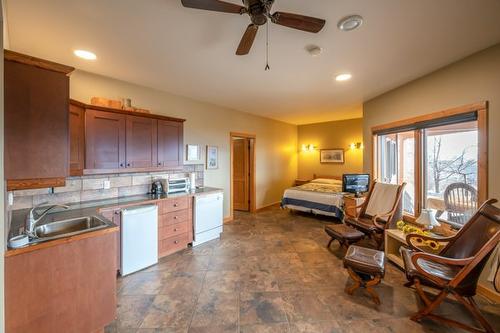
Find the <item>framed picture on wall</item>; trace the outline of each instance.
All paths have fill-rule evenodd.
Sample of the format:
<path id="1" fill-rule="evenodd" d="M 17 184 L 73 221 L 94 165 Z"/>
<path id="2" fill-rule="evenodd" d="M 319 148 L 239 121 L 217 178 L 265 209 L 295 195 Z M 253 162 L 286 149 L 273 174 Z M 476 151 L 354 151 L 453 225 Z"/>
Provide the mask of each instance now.
<path id="1" fill-rule="evenodd" d="M 206 152 L 206 168 L 209 169 L 218 169 L 218 148 L 217 146 L 213 146 L 207 145 Z"/>
<path id="2" fill-rule="evenodd" d="M 334 149 L 320 149 L 320 163 L 331 163 L 342 164 L 345 162 L 344 157 L 344 149 L 338 148 Z"/>
<path id="3" fill-rule="evenodd" d="M 186 160 L 189 161 L 198 161 L 201 159 L 200 152 L 200 146 L 195 144 L 187 144 L 186 147 Z"/>

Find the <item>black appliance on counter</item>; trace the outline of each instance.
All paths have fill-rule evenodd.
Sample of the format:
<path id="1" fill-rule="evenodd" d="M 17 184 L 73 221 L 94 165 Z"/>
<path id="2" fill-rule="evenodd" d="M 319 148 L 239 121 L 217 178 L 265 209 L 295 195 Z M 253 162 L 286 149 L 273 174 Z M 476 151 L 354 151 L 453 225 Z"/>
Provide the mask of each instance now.
<path id="1" fill-rule="evenodd" d="M 152 182 L 150 194 L 157 195 L 165 194 L 164 193 L 164 191 L 162 182 L 159 180 Z"/>

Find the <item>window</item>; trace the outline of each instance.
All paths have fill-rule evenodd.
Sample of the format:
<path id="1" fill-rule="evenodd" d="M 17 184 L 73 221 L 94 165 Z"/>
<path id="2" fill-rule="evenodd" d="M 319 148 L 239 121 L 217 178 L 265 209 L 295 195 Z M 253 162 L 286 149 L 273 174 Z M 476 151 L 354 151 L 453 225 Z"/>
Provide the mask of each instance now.
<path id="1" fill-rule="evenodd" d="M 374 178 L 387 183 L 406 183 L 402 204 L 405 217 L 411 220 L 419 216 L 421 209 L 425 208 L 434 209 L 439 220 L 444 221 L 458 228 L 465 223 L 477 208 L 479 204 L 487 198 L 487 161 L 487 143 L 486 103 L 479 103 L 386 125 L 378 126 L 372 129 L 374 137 Z"/>

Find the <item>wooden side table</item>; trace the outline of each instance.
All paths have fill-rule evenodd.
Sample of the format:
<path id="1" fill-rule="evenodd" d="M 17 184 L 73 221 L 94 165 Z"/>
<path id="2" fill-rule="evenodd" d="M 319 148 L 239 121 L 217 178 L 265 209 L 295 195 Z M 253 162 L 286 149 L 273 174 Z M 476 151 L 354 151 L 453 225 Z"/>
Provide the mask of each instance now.
<path id="1" fill-rule="evenodd" d="M 355 196 L 351 195 L 345 195 L 343 196 L 344 204 L 344 211 L 348 213 L 350 215 L 357 215 L 360 209 L 358 207 L 357 211 L 354 211 L 355 207 L 360 205 L 365 201 L 366 197 L 362 197 L 356 198 Z"/>
<path id="2" fill-rule="evenodd" d="M 406 234 L 402 231 L 398 229 L 387 229 L 385 232 L 385 253 L 388 260 L 389 260 L 401 268 L 404 268 L 404 263 L 399 251 L 400 246 L 407 246 L 406 238 Z M 428 253 L 438 253 L 440 250 L 434 251 L 430 247 L 423 245 L 418 245 L 421 249 Z M 432 234 L 431 237 L 439 237 L 438 235 Z M 441 246 L 447 244 L 440 242 Z"/>
<path id="3" fill-rule="evenodd" d="M 300 179 L 296 179 L 295 182 L 295 186 L 298 186 L 303 185 L 310 182 L 311 180 Z"/>

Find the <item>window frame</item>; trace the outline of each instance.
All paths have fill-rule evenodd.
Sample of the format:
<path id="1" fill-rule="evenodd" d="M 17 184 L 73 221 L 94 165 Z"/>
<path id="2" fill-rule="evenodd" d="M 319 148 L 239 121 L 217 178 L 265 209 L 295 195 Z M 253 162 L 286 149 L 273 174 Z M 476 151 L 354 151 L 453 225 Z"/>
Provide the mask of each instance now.
<path id="1" fill-rule="evenodd" d="M 478 206 L 487 200 L 488 196 L 488 101 L 469 104 L 459 107 L 436 112 L 398 121 L 372 127 L 371 129 L 372 139 L 372 149 L 371 153 L 372 161 L 372 179 L 378 179 L 379 162 L 378 160 L 378 138 L 380 132 L 401 128 L 432 120 L 447 118 L 473 112 L 477 113 L 478 143 L 478 177 L 477 181 L 478 199 Z M 424 187 L 423 176 L 425 159 L 424 156 L 423 129 L 418 128 L 413 130 L 415 139 L 414 155 L 415 161 L 414 171 L 415 169 L 415 208 L 414 206 L 415 215 L 403 214 L 404 221 L 414 222 L 421 213 L 423 207 Z M 401 131 L 409 131 L 403 129 Z"/>

